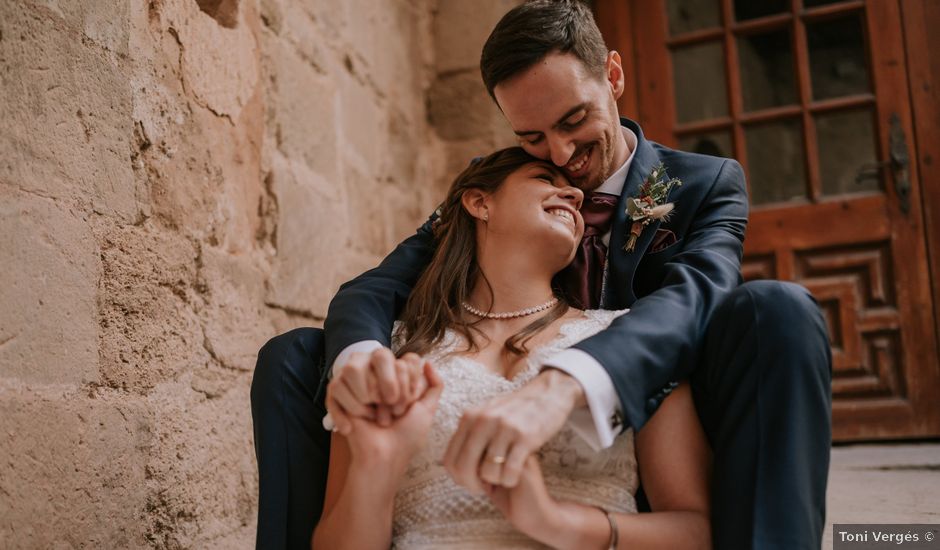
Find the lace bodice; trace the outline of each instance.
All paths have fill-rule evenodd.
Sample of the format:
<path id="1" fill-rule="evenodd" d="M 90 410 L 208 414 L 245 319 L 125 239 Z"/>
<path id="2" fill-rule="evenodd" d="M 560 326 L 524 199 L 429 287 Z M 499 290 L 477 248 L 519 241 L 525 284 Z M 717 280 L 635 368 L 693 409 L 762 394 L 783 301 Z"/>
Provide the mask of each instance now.
<path id="1" fill-rule="evenodd" d="M 464 410 L 483 403 L 498 395 L 514 391 L 533 378 L 546 358 L 606 328 L 612 320 L 627 311 L 588 310 L 582 317 L 563 323 L 557 336 L 545 344 L 530 351 L 525 368 L 509 380 L 489 370 L 483 365 L 469 358 L 451 354 L 462 349 L 462 337 L 450 330 L 439 347 L 428 355 L 445 384 L 425 448 L 412 459 L 395 497 L 392 546 L 397 549 L 518 548 L 544 548 L 539 543 L 516 531 L 484 495 L 474 496 L 454 483 L 440 463 Z M 618 436 L 612 446 L 599 452 L 593 450 L 569 426 L 565 426 L 539 453 L 542 468 L 548 490 L 556 498 L 598 506 L 611 511 L 636 512 L 634 494 L 637 487 L 637 473 L 632 429 Z"/>

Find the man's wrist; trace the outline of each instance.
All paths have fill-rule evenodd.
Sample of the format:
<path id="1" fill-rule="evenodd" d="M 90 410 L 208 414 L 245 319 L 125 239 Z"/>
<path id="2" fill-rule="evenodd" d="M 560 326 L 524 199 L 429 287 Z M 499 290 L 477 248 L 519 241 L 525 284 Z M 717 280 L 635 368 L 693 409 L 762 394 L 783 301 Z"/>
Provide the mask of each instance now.
<path id="1" fill-rule="evenodd" d="M 549 389 L 556 388 L 571 400 L 572 409 L 587 407 L 585 392 L 579 381 L 569 374 L 561 370 L 549 366 L 542 371 L 539 376 L 547 385 Z"/>

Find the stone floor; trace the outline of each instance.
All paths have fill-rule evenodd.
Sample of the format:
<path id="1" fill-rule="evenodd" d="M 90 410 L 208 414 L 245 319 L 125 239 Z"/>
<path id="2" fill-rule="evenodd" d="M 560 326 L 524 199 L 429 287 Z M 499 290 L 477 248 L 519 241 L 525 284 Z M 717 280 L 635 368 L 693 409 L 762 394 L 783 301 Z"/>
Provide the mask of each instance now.
<path id="1" fill-rule="evenodd" d="M 832 523 L 925 523 L 940 524 L 940 443 L 918 444 L 888 444 L 839 446 L 832 449 L 827 501 L 827 525 L 823 540 L 823 549 L 832 549 Z"/>

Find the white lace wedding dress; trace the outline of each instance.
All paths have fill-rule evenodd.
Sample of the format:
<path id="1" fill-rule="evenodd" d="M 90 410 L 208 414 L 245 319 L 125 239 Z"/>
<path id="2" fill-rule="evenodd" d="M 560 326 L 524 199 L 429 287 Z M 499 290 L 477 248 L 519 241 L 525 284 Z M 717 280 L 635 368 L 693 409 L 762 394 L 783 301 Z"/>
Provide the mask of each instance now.
<path id="1" fill-rule="evenodd" d="M 556 338 L 530 351 L 526 368 L 510 380 L 488 370 L 480 363 L 450 353 L 462 350 L 462 337 L 449 330 L 440 346 L 428 355 L 445 384 L 426 447 L 413 458 L 395 497 L 392 546 L 397 549 L 540 548 L 545 547 L 515 530 L 484 495 L 474 496 L 454 483 L 440 463 L 450 438 L 455 431 L 463 411 L 487 401 L 495 396 L 516 390 L 534 377 L 542 360 L 606 328 L 612 320 L 627 311 L 588 310 L 582 317 L 564 322 Z M 618 436 L 611 447 L 599 452 L 594 451 L 569 426 L 565 426 L 539 453 L 542 470 L 548 490 L 555 498 L 579 502 L 618 512 L 636 512 L 634 496 L 637 486 L 637 472 L 632 429 Z"/>

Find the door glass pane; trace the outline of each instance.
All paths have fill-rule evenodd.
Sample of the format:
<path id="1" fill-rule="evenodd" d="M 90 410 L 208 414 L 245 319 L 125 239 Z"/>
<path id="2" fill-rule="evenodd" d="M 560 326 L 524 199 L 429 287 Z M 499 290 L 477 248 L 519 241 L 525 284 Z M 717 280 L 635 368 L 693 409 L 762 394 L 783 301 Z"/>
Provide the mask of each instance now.
<path id="1" fill-rule="evenodd" d="M 740 21 L 778 14 L 790 11 L 790 0 L 762 0 L 758 1 L 752 0 L 734 0 L 734 12 L 736 21 Z"/>
<path id="2" fill-rule="evenodd" d="M 800 199 L 806 196 L 806 182 L 801 120 L 796 119 L 746 127 L 745 134 L 751 201 L 754 205 Z"/>
<path id="3" fill-rule="evenodd" d="M 844 111 L 819 115 L 815 120 L 819 153 L 820 174 L 823 194 L 830 195 L 879 190 L 881 186 L 879 172 L 871 170 L 877 161 L 875 135 L 872 112 L 868 109 Z"/>
<path id="4" fill-rule="evenodd" d="M 677 119 L 680 123 L 727 116 L 728 112 L 727 104 L 723 50 L 721 42 L 712 42 L 679 49 L 672 52 Z"/>
<path id="5" fill-rule="evenodd" d="M 807 34 L 813 95 L 814 99 L 825 99 L 860 93 L 866 93 L 870 91 L 865 42 L 861 18 L 857 14 L 848 17 L 807 25 Z"/>
<path id="6" fill-rule="evenodd" d="M 732 158 L 733 154 L 732 139 L 729 131 L 718 131 L 683 137 L 679 141 L 679 149 L 684 151 L 720 157 Z"/>
<path id="7" fill-rule="evenodd" d="M 808 8 L 813 7 L 843 2 L 846 0 L 804 0 L 804 7 Z"/>
<path id="8" fill-rule="evenodd" d="M 798 99 L 792 50 L 789 28 L 768 33 L 739 37 L 737 41 L 744 109 L 748 111 L 796 103 Z"/>
<path id="9" fill-rule="evenodd" d="M 720 26 L 721 22 L 719 7 L 719 0 L 668 0 L 667 4 L 670 34 L 674 35 L 714 27 Z"/>

